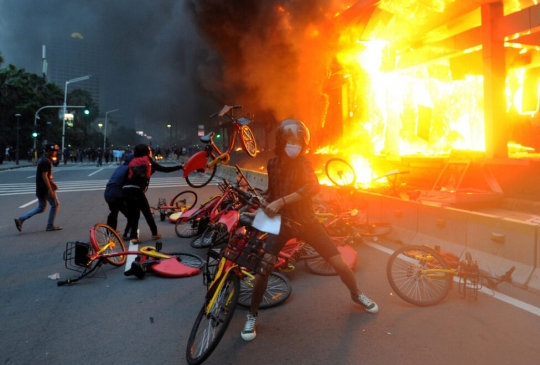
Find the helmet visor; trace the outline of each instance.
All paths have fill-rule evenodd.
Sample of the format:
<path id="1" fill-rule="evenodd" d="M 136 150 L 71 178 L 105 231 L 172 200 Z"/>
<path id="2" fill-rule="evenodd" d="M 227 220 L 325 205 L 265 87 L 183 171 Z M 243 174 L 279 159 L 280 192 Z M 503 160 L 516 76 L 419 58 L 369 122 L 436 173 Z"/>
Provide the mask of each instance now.
<path id="1" fill-rule="evenodd" d="M 310 141 L 310 133 L 306 126 L 301 122 L 297 120 L 286 120 L 282 122 L 281 126 L 282 130 L 282 134 L 286 143 L 293 144 L 302 145 L 307 146 Z"/>

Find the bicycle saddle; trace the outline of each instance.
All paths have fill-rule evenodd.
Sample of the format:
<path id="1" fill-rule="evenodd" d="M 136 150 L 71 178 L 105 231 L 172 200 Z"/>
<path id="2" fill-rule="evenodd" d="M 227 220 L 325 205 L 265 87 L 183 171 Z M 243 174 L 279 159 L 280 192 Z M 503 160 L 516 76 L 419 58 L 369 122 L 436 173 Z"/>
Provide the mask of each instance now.
<path id="1" fill-rule="evenodd" d="M 200 141 L 204 143 L 210 143 L 211 140 L 214 134 L 214 132 L 211 132 L 206 135 L 200 138 Z"/>

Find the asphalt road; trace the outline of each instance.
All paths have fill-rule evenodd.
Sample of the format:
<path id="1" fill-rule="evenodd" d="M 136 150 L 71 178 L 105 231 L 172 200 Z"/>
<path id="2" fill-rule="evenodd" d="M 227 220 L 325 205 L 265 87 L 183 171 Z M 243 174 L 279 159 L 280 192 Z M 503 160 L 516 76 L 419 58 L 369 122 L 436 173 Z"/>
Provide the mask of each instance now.
<path id="1" fill-rule="evenodd" d="M 45 232 L 48 211 L 25 222 L 22 234 L 16 230 L 13 219 L 35 206 L 34 184 L 35 166 L 0 172 L 0 320 L 0 362 L 5 364 L 185 364 L 186 342 L 193 322 L 202 304 L 205 291 L 201 276 L 171 279 L 149 274 L 141 280 L 123 275 L 124 268 L 105 267 L 106 278 L 89 278 L 71 286 L 59 287 L 49 276 L 58 273 L 62 280 L 77 274 L 65 268 L 62 256 L 68 241 L 88 241 L 90 228 L 96 223 L 105 222 L 108 209 L 103 197 L 104 185 L 116 166 L 111 165 L 98 169 L 93 164 L 69 165 L 54 168 L 61 206 L 56 223 L 64 227 L 63 231 Z M 540 360 L 540 296 L 503 284 L 500 288 L 506 302 L 497 298 L 493 292 L 479 295 L 478 300 L 462 299 L 456 287 L 440 305 L 428 308 L 414 307 L 393 294 L 386 278 L 386 264 L 389 254 L 398 245 L 382 240 L 356 246 L 359 258 L 355 273 L 361 289 L 379 304 L 380 312 L 376 315 L 368 314 L 351 301 L 347 291 L 338 278 L 312 275 L 300 263 L 294 272 L 286 274 L 293 286 L 293 294 L 283 306 L 260 312 L 257 339 L 245 343 L 239 335 L 246 313 L 245 309 L 238 309 L 227 333 L 206 364 L 476 364 L 537 364 Z M 151 204 L 156 204 L 159 198 L 169 199 L 182 190 L 189 190 L 179 172 L 169 174 L 157 173 L 153 176 L 147 195 Z M 204 257 L 205 251 L 191 248 L 189 240 L 176 237 L 173 224 L 160 221 L 157 213 L 156 219 L 165 250 L 196 253 Z M 140 227 L 142 245 L 154 245 L 147 224 L 141 218 Z M 200 202 L 219 191 L 215 186 L 197 190 Z M 119 228 L 123 228 L 126 218 L 120 217 Z"/>

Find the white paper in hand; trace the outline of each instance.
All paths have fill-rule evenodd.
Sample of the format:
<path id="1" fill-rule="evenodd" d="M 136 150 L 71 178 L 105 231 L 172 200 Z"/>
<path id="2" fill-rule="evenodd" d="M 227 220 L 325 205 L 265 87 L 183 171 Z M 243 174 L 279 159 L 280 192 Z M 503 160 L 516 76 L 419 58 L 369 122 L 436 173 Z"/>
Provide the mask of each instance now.
<path id="1" fill-rule="evenodd" d="M 275 235 L 279 234 L 281 223 L 281 216 L 277 215 L 272 218 L 265 214 L 262 209 L 258 209 L 255 216 L 252 226 L 261 231 L 270 233 Z"/>

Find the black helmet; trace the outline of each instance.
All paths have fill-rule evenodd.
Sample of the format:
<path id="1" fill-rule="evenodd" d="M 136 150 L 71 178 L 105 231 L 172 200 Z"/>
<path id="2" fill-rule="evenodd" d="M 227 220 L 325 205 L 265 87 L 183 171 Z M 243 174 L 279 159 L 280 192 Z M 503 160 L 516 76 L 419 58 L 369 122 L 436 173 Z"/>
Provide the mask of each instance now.
<path id="1" fill-rule="evenodd" d="M 310 134 L 309 130 L 305 124 L 298 120 L 294 119 L 284 119 L 280 124 L 277 129 L 276 136 L 276 144 L 284 146 L 291 137 L 296 143 L 305 147 L 309 145 L 310 139 Z"/>
<path id="2" fill-rule="evenodd" d="M 48 144 L 46 145 L 45 146 L 45 150 L 48 151 L 59 151 L 59 146 L 56 144 Z"/>

